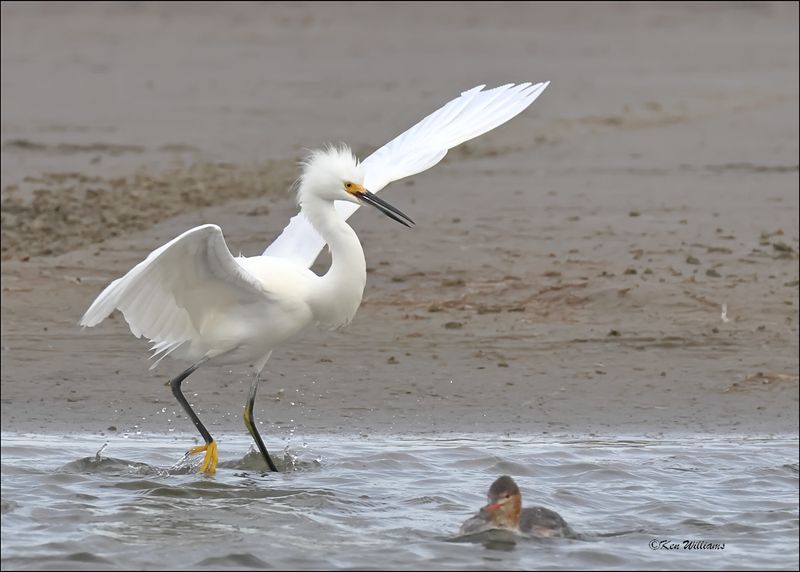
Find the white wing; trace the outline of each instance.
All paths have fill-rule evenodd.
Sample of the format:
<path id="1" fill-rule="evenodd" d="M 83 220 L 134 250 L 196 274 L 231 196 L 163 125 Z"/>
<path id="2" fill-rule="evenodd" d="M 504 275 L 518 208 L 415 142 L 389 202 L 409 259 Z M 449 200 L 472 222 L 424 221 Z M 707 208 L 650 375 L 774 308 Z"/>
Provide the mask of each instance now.
<path id="1" fill-rule="evenodd" d="M 466 91 L 376 151 L 362 162 L 365 173 L 365 187 L 375 194 L 391 182 L 422 172 L 432 167 L 444 158 L 449 149 L 498 127 L 523 111 L 544 91 L 550 82 L 534 84 L 529 83 L 509 84 L 485 91 L 482 85 Z M 325 245 L 324 241 L 307 220 L 303 214 L 299 213 L 291 219 L 289 224 L 278 238 L 265 250 L 264 255 L 290 259 L 308 267 L 312 265 Z M 336 208 L 345 220 L 358 209 L 358 205 L 343 201 L 336 201 Z"/>
<path id="2" fill-rule="evenodd" d="M 262 300 L 269 295 L 258 281 L 238 264 L 227 247 L 220 228 L 216 225 L 206 224 L 189 230 L 151 253 L 124 276 L 112 282 L 95 300 L 80 321 L 80 325 L 90 327 L 99 323 L 117 308 L 122 312 L 133 334 L 137 337 L 145 336 L 153 342 L 154 355 L 161 353 L 162 358 L 189 342 L 200 338 L 200 331 L 204 320 L 232 304 L 244 304 Z"/>

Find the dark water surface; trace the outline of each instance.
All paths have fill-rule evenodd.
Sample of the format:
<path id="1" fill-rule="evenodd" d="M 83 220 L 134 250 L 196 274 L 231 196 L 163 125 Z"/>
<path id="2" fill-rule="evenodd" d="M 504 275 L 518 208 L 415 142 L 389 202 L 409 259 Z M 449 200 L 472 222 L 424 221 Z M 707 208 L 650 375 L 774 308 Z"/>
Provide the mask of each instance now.
<path id="1" fill-rule="evenodd" d="M 375 569 L 691 569 L 798 569 L 798 442 L 795 436 L 741 438 L 697 436 L 616 440 L 563 438 L 523 439 L 494 435 L 400 436 L 305 436 L 307 443 L 294 438 L 280 455 L 281 474 L 261 473 L 262 461 L 248 450 L 249 442 L 240 436 L 220 436 L 220 468 L 213 479 L 196 474 L 191 463 L 179 461 L 192 439 L 155 436 L 113 437 L 98 458 L 95 453 L 106 441 L 100 436 L 2 434 L 2 569 Z M 500 474 L 512 474 L 522 488 L 524 502 L 556 509 L 585 540 L 530 540 L 505 534 L 466 539 L 454 538 L 460 524 L 482 505 L 489 483 Z M 685 548 L 684 541 L 724 544 L 724 548 Z"/>

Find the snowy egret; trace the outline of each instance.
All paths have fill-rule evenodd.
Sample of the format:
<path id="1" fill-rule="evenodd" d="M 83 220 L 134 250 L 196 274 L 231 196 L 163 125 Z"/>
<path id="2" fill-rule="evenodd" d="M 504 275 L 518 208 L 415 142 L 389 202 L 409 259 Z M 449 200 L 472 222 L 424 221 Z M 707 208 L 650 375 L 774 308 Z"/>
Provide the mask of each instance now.
<path id="1" fill-rule="evenodd" d="M 550 83 L 509 84 L 483 91 L 483 84 L 461 94 L 359 163 L 346 145 L 312 152 L 303 163 L 296 191 L 300 212 L 261 256 L 233 257 L 218 226 L 207 224 L 192 228 L 149 254 L 146 259 L 106 287 L 93 302 L 80 321 L 80 325 L 93 327 L 119 308 L 134 335 L 151 340 L 155 366 L 167 355 L 193 364 L 170 382 L 173 393 L 206 442 L 189 450 L 189 454 L 206 452 L 199 471 L 213 475 L 218 459 L 216 443 L 181 392 L 181 383 L 201 365 L 253 364 L 255 372 L 243 416 L 247 428 L 272 472 L 277 470 L 254 423 L 253 409 L 260 376 L 275 346 L 294 338 L 310 325 L 335 329 L 349 324 L 360 304 L 366 281 L 366 264 L 359 238 L 345 220 L 364 203 L 407 226 L 414 224 L 405 214 L 374 195 L 391 182 L 423 171 L 437 164 L 451 148 L 499 126 L 526 109 Z M 333 259 L 327 272 L 320 277 L 309 269 L 326 243 Z"/>
<path id="2" fill-rule="evenodd" d="M 514 530 L 540 537 L 556 537 L 577 538 L 576 534 L 559 514 L 549 509 L 539 506 L 522 509 L 521 493 L 518 486 L 512 478 L 504 475 L 496 479 L 491 485 L 487 495 L 488 504 L 480 509 L 479 513 L 463 523 L 460 530 L 460 534 L 470 534 L 494 528 L 502 528 Z"/>

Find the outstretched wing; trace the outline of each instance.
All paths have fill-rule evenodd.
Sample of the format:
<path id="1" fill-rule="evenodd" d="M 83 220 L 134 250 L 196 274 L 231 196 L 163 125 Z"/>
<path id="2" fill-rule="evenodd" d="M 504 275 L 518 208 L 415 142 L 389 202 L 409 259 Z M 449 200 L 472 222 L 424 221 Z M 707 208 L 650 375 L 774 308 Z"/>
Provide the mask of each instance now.
<path id="1" fill-rule="evenodd" d="M 444 158 L 449 149 L 498 127 L 523 111 L 544 91 L 550 82 L 534 84 L 529 83 L 509 84 L 485 91 L 482 85 L 466 91 L 373 153 L 362 162 L 365 173 L 365 187 L 373 193 L 378 192 L 391 182 L 419 173 L 432 167 Z M 311 225 L 303 214 L 299 213 L 291 219 L 289 224 L 278 238 L 265 250 L 264 255 L 290 259 L 310 268 L 326 243 Z M 336 201 L 336 209 L 345 220 L 358 209 L 358 205 L 343 201 Z"/>
<path id="2" fill-rule="evenodd" d="M 90 327 L 99 323 L 117 308 L 122 312 L 133 334 L 137 337 L 145 336 L 153 342 L 154 356 L 160 353 L 162 358 L 189 342 L 199 338 L 204 321 L 232 305 L 253 303 L 269 295 L 258 281 L 237 263 L 227 247 L 220 228 L 216 225 L 208 224 L 191 229 L 154 251 L 124 276 L 113 281 L 95 300 L 80 321 L 80 325 Z"/>

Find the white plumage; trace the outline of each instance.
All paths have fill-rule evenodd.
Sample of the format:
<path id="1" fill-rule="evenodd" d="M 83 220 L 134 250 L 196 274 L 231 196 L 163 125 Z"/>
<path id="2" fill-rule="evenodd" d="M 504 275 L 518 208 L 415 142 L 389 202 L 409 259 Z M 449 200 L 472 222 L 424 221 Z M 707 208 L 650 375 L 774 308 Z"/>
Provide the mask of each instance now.
<path id="1" fill-rule="evenodd" d="M 364 186 L 373 193 L 377 193 L 390 183 L 429 169 L 442 160 L 451 148 L 485 133 L 501 125 L 517 115 L 533 103 L 550 83 L 543 82 L 534 85 L 530 83 L 508 84 L 488 90 L 482 91 L 485 86 L 481 85 L 466 91 L 373 153 L 361 163 L 365 172 Z M 291 259 L 310 268 L 326 243 L 309 223 L 302 213 L 298 213 L 275 241 L 268 246 L 263 254 Z M 335 207 L 345 221 L 358 209 L 358 205 L 339 201 Z"/>
<path id="2" fill-rule="evenodd" d="M 170 355 L 194 362 L 204 357 L 214 359 L 242 345 L 255 346 L 256 340 L 281 342 L 280 336 L 257 335 L 256 328 L 237 323 L 237 315 L 243 315 L 251 321 L 252 311 L 265 320 L 261 328 L 286 335 L 299 333 L 302 327 L 275 327 L 279 312 L 284 312 L 308 325 L 315 320 L 304 312 L 299 300 L 308 295 L 318 277 L 306 269 L 311 266 L 325 245 L 324 239 L 310 222 L 306 214 L 302 212 L 295 216 L 281 234 L 260 257 L 233 258 L 217 225 L 208 224 L 193 228 L 157 249 L 124 276 L 112 282 L 97 298 L 80 321 L 81 326 L 95 326 L 116 309 L 121 310 L 135 337 L 145 336 L 153 342 L 154 357 Z M 509 84 L 485 91 L 479 86 L 467 91 L 385 145 L 362 162 L 360 176 L 357 167 L 344 161 L 339 173 L 342 178 L 349 175 L 375 194 L 391 182 L 423 171 L 438 163 L 451 148 L 501 125 L 522 111 L 538 97 L 550 82 L 536 84 Z M 252 347 L 247 357 L 230 356 L 225 362 L 260 361 L 274 346 Z M 332 149 L 327 152 L 317 152 L 316 160 L 328 159 L 327 169 L 333 169 L 346 153 Z M 336 209 L 344 221 L 358 209 L 359 203 L 336 201 Z M 333 328 L 348 323 L 352 313 L 344 320 L 317 320 Z M 275 305 L 282 307 L 271 312 L 263 307 Z"/>
<path id="3" fill-rule="evenodd" d="M 207 441 L 206 472 L 213 473 L 216 462 L 216 446 L 180 393 L 180 382 L 202 363 L 254 363 L 257 373 L 244 419 L 271 467 L 275 469 L 252 424 L 252 408 L 258 376 L 276 345 L 295 337 L 310 325 L 337 328 L 350 322 L 360 304 L 366 280 L 365 256 L 355 232 L 345 221 L 362 204 L 370 204 L 397 221 L 410 226 L 408 217 L 373 195 L 393 181 L 424 171 L 440 161 L 449 149 L 501 125 L 527 108 L 547 88 L 548 83 L 509 84 L 485 91 L 482 85 L 468 90 L 373 153 L 359 164 L 347 147 L 332 147 L 312 153 L 304 163 L 298 186 L 299 213 L 261 256 L 233 258 L 218 226 L 209 224 L 192 228 L 148 255 L 146 259 L 104 289 L 79 321 L 82 326 L 95 326 L 116 309 L 122 312 L 133 334 L 151 340 L 156 364 L 167 355 L 195 364 L 173 381 L 173 390 Z M 329 269 L 322 277 L 308 270 L 327 243 L 333 260 Z"/>

